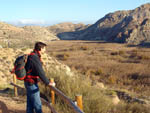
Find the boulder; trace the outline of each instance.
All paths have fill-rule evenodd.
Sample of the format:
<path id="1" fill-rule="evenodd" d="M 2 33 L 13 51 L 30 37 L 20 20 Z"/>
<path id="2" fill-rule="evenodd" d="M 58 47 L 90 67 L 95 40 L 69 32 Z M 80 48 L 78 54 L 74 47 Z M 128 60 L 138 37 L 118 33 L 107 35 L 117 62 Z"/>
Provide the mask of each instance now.
<path id="1" fill-rule="evenodd" d="M 0 48 L 4 48 L 1 46 L 0 44 Z"/>
<path id="2" fill-rule="evenodd" d="M 120 100 L 117 95 L 113 95 L 111 96 L 112 102 L 115 106 L 116 105 L 120 102 Z"/>

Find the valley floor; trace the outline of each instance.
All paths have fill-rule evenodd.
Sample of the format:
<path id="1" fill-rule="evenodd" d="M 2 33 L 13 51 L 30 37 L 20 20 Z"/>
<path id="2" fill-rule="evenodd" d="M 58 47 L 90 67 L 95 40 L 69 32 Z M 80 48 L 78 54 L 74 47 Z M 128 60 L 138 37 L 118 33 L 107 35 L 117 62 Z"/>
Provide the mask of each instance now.
<path id="1" fill-rule="evenodd" d="M 86 76 L 90 77 L 93 82 L 104 82 L 102 83 L 109 85 L 107 86 L 123 89 L 125 89 L 129 91 L 137 94 L 141 97 L 145 97 L 149 96 L 150 87 L 150 49 L 149 47 L 135 46 L 128 45 L 126 44 L 110 43 L 99 41 L 52 41 L 48 43 L 47 51 L 50 56 L 55 57 L 58 61 L 67 65 L 73 70 L 77 71 Z"/>

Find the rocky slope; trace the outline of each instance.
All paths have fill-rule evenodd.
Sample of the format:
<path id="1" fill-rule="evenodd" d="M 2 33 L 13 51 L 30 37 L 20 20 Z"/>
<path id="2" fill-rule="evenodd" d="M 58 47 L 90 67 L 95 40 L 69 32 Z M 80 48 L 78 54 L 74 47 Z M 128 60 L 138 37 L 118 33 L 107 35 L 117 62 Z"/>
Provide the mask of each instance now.
<path id="1" fill-rule="evenodd" d="M 83 30 L 78 39 L 93 40 L 102 40 L 118 42 L 125 43 L 137 44 L 149 42 L 150 40 L 150 12 L 150 4 L 145 4 L 133 10 L 123 11 L 119 11 L 112 13 L 107 14 L 106 16 L 99 20 L 94 24 L 87 28 L 88 29 Z"/>
<path id="2" fill-rule="evenodd" d="M 110 13 L 105 16 L 92 25 L 85 25 L 81 23 L 77 24 L 69 23 L 71 22 L 62 23 L 47 27 L 31 26 L 21 27 L 23 28 L 13 26 L 2 22 L 0 22 L 0 45 L 5 46 L 15 46 L 20 44 L 21 46 L 24 42 L 24 45 L 30 45 L 28 44 L 39 40 L 43 41 L 58 40 L 60 39 L 65 40 L 102 40 L 116 42 L 134 44 L 145 44 L 150 43 L 150 12 L 150 3 L 148 3 L 136 8 L 137 9 L 125 11 L 117 11 L 113 13 Z"/>
<path id="3" fill-rule="evenodd" d="M 46 41 L 54 40 L 57 39 L 58 41 L 58 39 L 54 34 L 43 27 L 37 26 L 26 26 L 22 28 L 24 29 L 24 30 L 28 32 L 31 32 L 32 33 L 32 37 L 35 37 L 35 39 L 40 40 L 40 39 Z"/>
<path id="4" fill-rule="evenodd" d="M 56 35 L 61 39 L 64 40 L 73 40 L 77 39 L 77 38 L 79 35 L 78 31 L 80 31 L 88 27 L 90 25 L 85 25 L 82 23 L 74 24 L 70 22 L 64 22 L 66 23 L 62 23 L 47 27 L 47 30 L 54 33 Z"/>
<path id="5" fill-rule="evenodd" d="M 57 36 L 56 36 L 52 33 L 48 31 L 43 27 L 35 26 L 21 27 L 23 28 L 19 27 L 16 27 L 12 25 L 2 22 L 0 22 L 0 45 L 4 47 L 8 46 L 13 47 L 19 45 L 17 46 L 21 45 L 19 46 L 29 45 L 30 43 L 34 43 L 36 41 L 44 41 L 59 40 Z"/>
<path id="6" fill-rule="evenodd" d="M 1 84 L 6 85 L 10 83 L 8 82 L 11 82 L 13 77 L 11 73 L 9 73 L 11 72 L 9 71 L 13 69 L 13 64 L 15 60 L 16 57 L 20 55 L 27 54 L 28 54 L 33 50 L 29 49 L 23 50 L 19 49 L 5 48 L 1 48 L 0 51 L 0 63 L 1 61 L 0 66 L 0 80 Z M 56 72 L 63 72 L 70 76 L 73 75 L 73 72 L 71 72 L 70 68 L 67 66 L 58 62 L 57 60 L 49 56 L 45 53 L 42 57 L 44 64 L 44 69 L 47 70 L 54 70 Z"/>

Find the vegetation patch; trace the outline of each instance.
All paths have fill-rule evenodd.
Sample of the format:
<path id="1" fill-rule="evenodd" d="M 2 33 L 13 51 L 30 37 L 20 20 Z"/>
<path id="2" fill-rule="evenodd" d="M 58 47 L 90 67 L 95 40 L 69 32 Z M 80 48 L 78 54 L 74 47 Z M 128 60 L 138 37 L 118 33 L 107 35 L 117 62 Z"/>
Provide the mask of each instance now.
<path id="1" fill-rule="evenodd" d="M 67 53 L 63 53 L 65 54 L 60 54 L 56 55 L 57 58 L 61 60 L 65 60 L 65 61 L 71 56 Z"/>

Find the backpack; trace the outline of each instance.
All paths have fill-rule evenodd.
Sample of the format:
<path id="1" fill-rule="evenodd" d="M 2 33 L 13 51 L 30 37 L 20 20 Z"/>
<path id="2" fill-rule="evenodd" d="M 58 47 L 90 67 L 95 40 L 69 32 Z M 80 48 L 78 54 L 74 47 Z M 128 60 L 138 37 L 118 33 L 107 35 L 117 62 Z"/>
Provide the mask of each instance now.
<path id="1" fill-rule="evenodd" d="M 28 56 L 29 55 L 25 54 L 24 55 L 17 57 L 14 63 L 14 68 L 11 73 L 15 73 L 17 79 L 20 80 L 24 80 L 26 76 L 26 72 L 25 67 L 27 60 Z"/>

